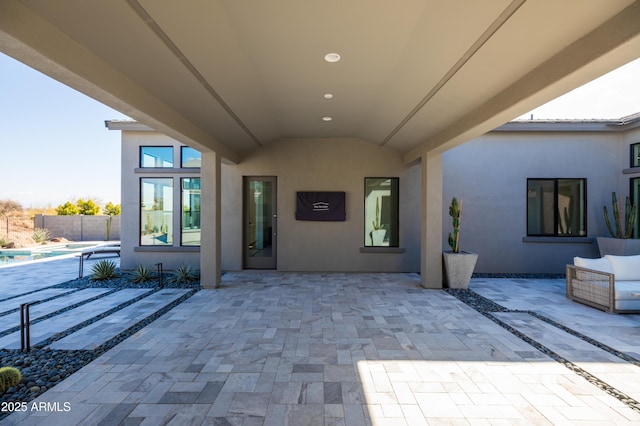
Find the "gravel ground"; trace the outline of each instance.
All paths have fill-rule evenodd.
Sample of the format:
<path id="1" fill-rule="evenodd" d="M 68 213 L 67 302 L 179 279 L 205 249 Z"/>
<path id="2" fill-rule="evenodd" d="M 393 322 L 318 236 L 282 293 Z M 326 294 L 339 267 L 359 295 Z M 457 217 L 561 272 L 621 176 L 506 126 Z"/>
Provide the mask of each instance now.
<path id="1" fill-rule="evenodd" d="M 29 402 L 56 384 L 139 330 L 147 325 L 200 290 L 200 281 L 196 278 L 187 282 L 177 283 L 172 280 L 170 274 L 165 274 L 162 284 L 156 279 L 145 283 L 133 283 L 129 275 L 117 271 L 120 277 L 102 281 L 92 281 L 89 276 L 52 286 L 56 288 L 109 288 L 113 289 L 134 288 L 148 288 L 150 292 L 165 288 L 188 288 L 193 290 L 184 296 L 100 346 L 94 350 L 52 350 L 47 347 L 52 341 L 57 340 L 105 316 L 101 315 L 74 327 L 38 345 L 32 346 L 31 351 L 26 353 L 19 350 L 0 349 L 0 366 L 12 366 L 21 370 L 22 380 L 20 384 L 7 390 L 4 394 L 0 395 L 0 404 L 4 402 Z M 138 299 L 135 299 L 106 312 L 110 314 L 129 305 Z M 59 314 L 74 308 L 73 305 L 54 313 Z M 10 413 L 0 411 L 0 420 Z"/>

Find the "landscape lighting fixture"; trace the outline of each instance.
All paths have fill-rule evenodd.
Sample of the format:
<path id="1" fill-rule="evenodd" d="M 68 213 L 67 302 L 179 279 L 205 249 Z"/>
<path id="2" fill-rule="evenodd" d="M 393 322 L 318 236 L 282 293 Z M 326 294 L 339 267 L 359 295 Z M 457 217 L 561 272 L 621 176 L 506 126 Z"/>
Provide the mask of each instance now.
<path id="1" fill-rule="evenodd" d="M 338 62 L 341 58 L 339 54 L 337 53 L 329 53 L 324 56 L 325 61 L 332 63 Z"/>

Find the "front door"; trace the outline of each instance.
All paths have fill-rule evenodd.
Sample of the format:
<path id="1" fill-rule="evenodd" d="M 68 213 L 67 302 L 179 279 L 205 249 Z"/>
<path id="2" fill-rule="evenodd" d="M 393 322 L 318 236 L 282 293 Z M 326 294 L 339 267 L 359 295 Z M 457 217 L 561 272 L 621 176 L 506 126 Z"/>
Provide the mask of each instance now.
<path id="1" fill-rule="evenodd" d="M 276 269 L 277 225 L 276 190 L 276 177 L 244 177 L 244 267 L 250 269 Z"/>

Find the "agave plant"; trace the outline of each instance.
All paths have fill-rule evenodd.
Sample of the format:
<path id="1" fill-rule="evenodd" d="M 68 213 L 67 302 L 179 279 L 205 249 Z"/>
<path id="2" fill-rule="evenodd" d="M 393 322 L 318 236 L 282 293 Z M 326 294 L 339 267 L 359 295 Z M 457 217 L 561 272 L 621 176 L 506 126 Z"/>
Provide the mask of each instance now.
<path id="1" fill-rule="evenodd" d="M 196 274 L 191 266 L 182 264 L 174 272 L 171 278 L 171 282 L 178 284 L 186 284 L 196 279 Z"/>
<path id="2" fill-rule="evenodd" d="M 131 281 L 135 283 L 143 283 L 151 281 L 155 279 L 156 275 L 151 266 L 139 264 L 132 270 L 131 275 Z"/>
<path id="3" fill-rule="evenodd" d="M 99 281 L 106 280 L 118 277 L 116 270 L 116 266 L 115 262 L 108 260 L 101 260 L 93 265 L 92 270 L 93 275 L 91 279 L 94 281 Z"/>
<path id="4" fill-rule="evenodd" d="M 50 240 L 50 233 L 48 229 L 42 228 L 35 228 L 32 235 L 33 240 L 37 243 L 45 243 L 49 238 Z"/>

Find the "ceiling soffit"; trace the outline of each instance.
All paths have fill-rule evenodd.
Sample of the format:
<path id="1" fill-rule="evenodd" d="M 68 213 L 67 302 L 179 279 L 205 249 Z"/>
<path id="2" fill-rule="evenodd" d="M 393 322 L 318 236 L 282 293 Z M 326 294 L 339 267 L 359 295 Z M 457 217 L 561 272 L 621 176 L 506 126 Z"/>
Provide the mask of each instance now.
<path id="1" fill-rule="evenodd" d="M 430 149 L 479 131 L 487 122 L 496 126 L 576 86 L 570 83 L 593 73 L 584 70 L 639 33 L 632 20 L 619 19 L 620 10 L 639 18 L 638 5 L 630 0 L 558 1 L 503 0 L 434 2 L 407 0 L 402 7 L 380 0 L 328 1 L 317 3 L 283 0 L 210 1 L 136 0 L 87 2 L 80 0 L 6 0 L 11 5 L 26 5 L 36 16 L 21 34 L 28 34 L 40 19 L 64 35 L 58 43 L 34 42 L 40 52 L 99 88 L 93 92 L 98 100 L 121 96 L 142 119 L 161 124 L 212 149 L 223 145 L 236 154 L 281 138 L 356 137 L 413 155 L 425 147 Z M 594 34 L 586 46 L 575 42 L 611 19 L 628 27 L 611 35 Z M 84 49 L 95 63 L 92 68 L 61 54 L 66 36 L 67 48 Z M 597 66 L 602 73 L 634 58 L 627 52 Z M 322 56 L 333 51 L 342 54 L 342 61 L 329 65 Z M 123 79 L 138 89 L 123 92 Z M 333 116 L 333 122 L 322 122 L 322 116 Z M 334 99 L 323 99 L 323 93 L 333 93 Z M 100 60 L 104 65 L 101 72 L 94 69 Z M 548 89 L 564 79 L 560 89 Z M 563 63 L 561 55 L 574 54 Z M 107 79 L 99 73 L 120 76 Z"/>

